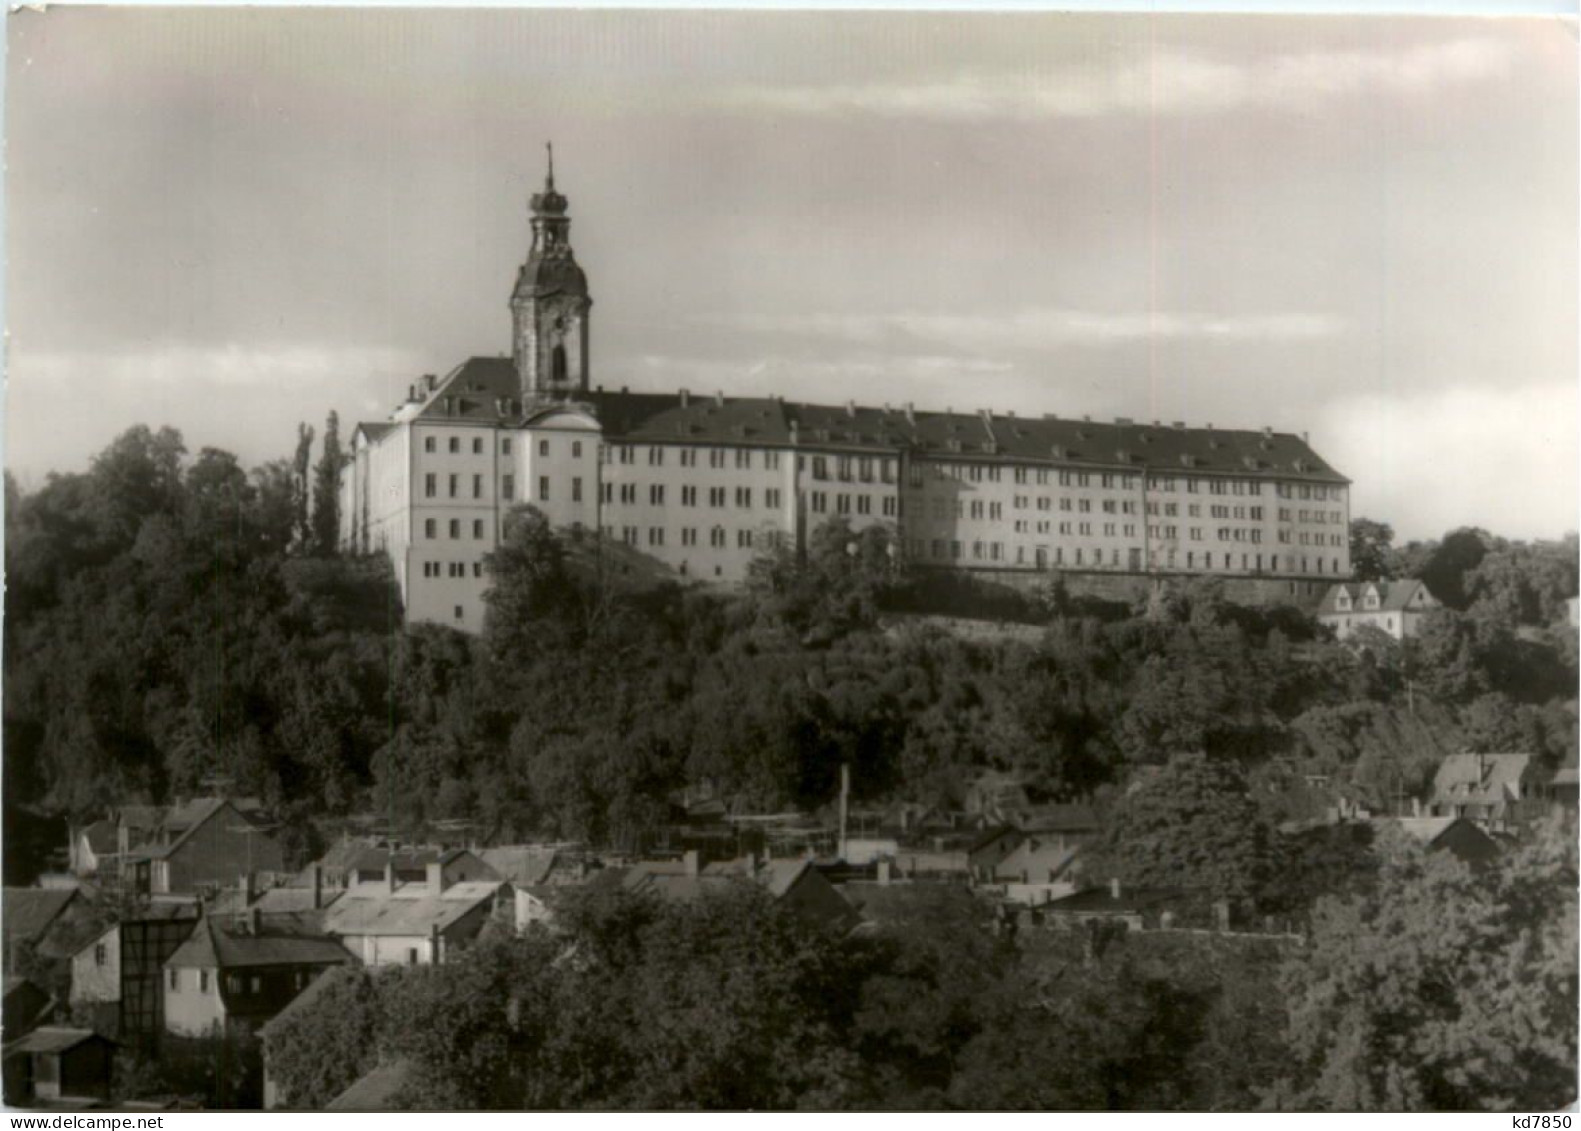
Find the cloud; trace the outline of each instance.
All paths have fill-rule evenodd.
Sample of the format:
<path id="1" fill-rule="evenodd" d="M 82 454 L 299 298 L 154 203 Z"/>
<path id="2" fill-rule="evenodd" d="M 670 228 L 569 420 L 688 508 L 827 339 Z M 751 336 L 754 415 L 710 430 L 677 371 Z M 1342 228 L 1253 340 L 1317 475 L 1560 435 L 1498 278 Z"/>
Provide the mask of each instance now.
<path id="1" fill-rule="evenodd" d="M 1418 394 L 1372 393 L 1336 399 L 1321 411 L 1314 436 L 1325 456 L 1355 481 L 1351 513 L 1393 523 L 1399 539 L 1436 537 L 1460 525 L 1476 525 L 1505 535 L 1551 537 L 1577 528 L 1578 488 L 1577 385 L 1563 380 L 1516 391 L 1456 386 Z"/>
<path id="2" fill-rule="evenodd" d="M 854 114 L 966 121 L 997 119 L 1091 118 L 1106 115 L 1207 114 L 1254 106 L 1305 111 L 1337 98 L 1389 94 L 1426 95 L 1451 85 L 1482 82 L 1507 75 L 1512 63 L 1509 45 L 1498 40 L 1468 37 L 1393 51 L 1315 51 L 1279 54 L 1257 61 L 1229 62 L 1186 50 L 1162 49 L 1141 60 L 1112 67 L 1075 63 L 1044 71 L 1009 74 L 965 70 L 945 79 L 814 86 L 736 88 L 726 102 L 737 107 L 819 116 Z"/>
<path id="3" fill-rule="evenodd" d="M 757 314 L 698 318 L 703 323 L 751 333 L 792 334 L 878 346 L 904 338 L 939 343 L 991 357 L 1007 351 L 1043 350 L 1063 346 L 1106 346 L 1160 339 L 1249 342 L 1302 341 L 1335 336 L 1345 330 L 1345 320 L 1320 312 L 1290 312 L 1236 316 L 1197 312 L 1100 312 L 1053 308 L 1026 308 L 1001 314 L 890 313 L 866 315 L 841 313 Z"/>
<path id="4" fill-rule="evenodd" d="M 221 345 L 168 344 L 120 352 L 18 352 L 10 359 L 8 379 L 13 393 L 40 384 L 58 388 L 88 383 L 98 387 L 157 389 L 173 387 L 221 392 L 275 388 L 301 390 L 325 386 L 321 384 L 395 373 L 417 374 L 423 360 L 415 353 L 379 346 L 253 346 L 233 343 Z"/>

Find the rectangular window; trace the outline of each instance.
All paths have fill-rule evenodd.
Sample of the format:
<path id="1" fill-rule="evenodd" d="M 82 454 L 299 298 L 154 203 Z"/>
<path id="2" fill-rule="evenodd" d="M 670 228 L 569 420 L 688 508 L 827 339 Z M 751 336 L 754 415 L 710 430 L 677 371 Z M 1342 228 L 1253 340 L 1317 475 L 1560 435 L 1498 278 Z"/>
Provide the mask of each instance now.
<path id="1" fill-rule="evenodd" d="M 514 474 L 506 474 L 501 477 L 501 494 L 503 499 L 508 500 L 514 500 Z"/>
<path id="2" fill-rule="evenodd" d="M 459 519 L 451 519 L 449 522 L 449 537 L 452 539 L 458 539 L 461 535 L 460 529 L 462 524 Z"/>
<path id="3" fill-rule="evenodd" d="M 424 480 L 425 490 L 425 497 L 432 498 L 436 496 L 437 492 L 437 475 L 434 473 L 427 473 Z"/>
<path id="4" fill-rule="evenodd" d="M 765 492 L 765 505 L 771 509 L 778 509 L 781 505 L 781 490 L 778 488 L 768 488 Z"/>
<path id="5" fill-rule="evenodd" d="M 428 453 L 434 453 L 436 450 L 436 439 L 432 435 L 424 438 L 424 451 Z"/>
<path id="6" fill-rule="evenodd" d="M 482 454 L 483 450 L 483 441 L 481 437 L 474 437 L 472 444 L 472 450 L 474 454 Z"/>
<path id="7" fill-rule="evenodd" d="M 480 473 L 473 476 L 473 499 L 481 498 L 483 494 L 483 477 Z"/>
<path id="8" fill-rule="evenodd" d="M 509 456 L 512 452 L 512 442 L 511 438 L 507 437 L 502 439 L 501 444 L 501 454 Z"/>
<path id="9" fill-rule="evenodd" d="M 664 485 L 660 484 L 650 484 L 649 499 L 650 505 L 659 506 L 664 505 L 665 499 L 665 492 Z"/>
<path id="10" fill-rule="evenodd" d="M 772 471 L 779 470 L 780 464 L 780 456 L 778 452 L 764 452 L 764 461 L 765 469 Z"/>
<path id="11" fill-rule="evenodd" d="M 437 520 L 428 517 L 424 522 L 425 537 L 431 539 L 437 537 Z"/>
<path id="12" fill-rule="evenodd" d="M 735 505 L 740 508 L 751 508 L 751 487 L 737 487 L 735 491 Z"/>
<path id="13" fill-rule="evenodd" d="M 451 473 L 448 477 L 448 493 L 450 498 L 457 498 L 459 494 L 460 475 Z"/>
<path id="14" fill-rule="evenodd" d="M 482 539 L 484 536 L 484 520 L 480 519 L 475 519 L 473 523 L 473 535 L 474 539 Z"/>
<path id="15" fill-rule="evenodd" d="M 199 993 L 208 993 L 210 986 L 209 970 L 204 969 L 200 969 L 199 974 Z"/>
<path id="16" fill-rule="evenodd" d="M 459 453 L 460 449 L 460 437 L 449 437 L 448 446 L 449 453 Z"/>
<path id="17" fill-rule="evenodd" d="M 571 454 L 573 459 L 580 459 L 582 455 L 582 445 L 581 441 L 573 441 L 571 447 Z"/>
<path id="18" fill-rule="evenodd" d="M 179 991 L 179 971 L 172 967 L 168 972 L 168 988 L 172 991 Z"/>
<path id="19" fill-rule="evenodd" d="M 740 529 L 738 532 L 738 548 L 751 548 L 753 541 L 753 532 L 749 529 Z"/>
<path id="20" fill-rule="evenodd" d="M 581 477 L 573 477 L 571 483 L 571 497 L 573 502 L 582 502 L 582 481 Z"/>
<path id="21" fill-rule="evenodd" d="M 549 441 L 546 439 L 540 439 L 538 447 L 538 453 L 540 457 L 547 457 L 549 454 Z"/>
<path id="22" fill-rule="evenodd" d="M 539 501 L 549 501 L 550 497 L 550 479 L 546 476 L 539 476 Z"/>
<path id="23" fill-rule="evenodd" d="M 648 546 L 664 546 L 664 529 L 661 527 L 650 527 L 648 530 Z"/>

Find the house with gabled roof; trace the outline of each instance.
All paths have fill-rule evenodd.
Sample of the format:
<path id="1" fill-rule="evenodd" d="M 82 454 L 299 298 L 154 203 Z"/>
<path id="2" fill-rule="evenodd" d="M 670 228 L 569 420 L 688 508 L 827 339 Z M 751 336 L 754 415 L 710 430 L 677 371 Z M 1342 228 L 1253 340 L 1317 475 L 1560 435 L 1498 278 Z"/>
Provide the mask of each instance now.
<path id="1" fill-rule="evenodd" d="M 195 1037 L 221 1033 L 253 1033 L 281 1010 L 327 969 L 355 962 L 355 957 L 334 939 L 271 931 L 256 915 L 247 926 L 225 923 L 209 916 L 201 920 L 189 938 L 164 964 L 164 1011 L 166 1032 L 181 1036 Z"/>
<path id="2" fill-rule="evenodd" d="M 167 810 L 149 841 L 128 851 L 122 872 L 131 876 L 134 889 L 156 894 L 193 893 L 234 883 L 240 875 L 283 874 L 286 870 L 285 854 L 278 838 L 253 805 L 225 798 L 214 797 L 195 800 Z"/>
<path id="3" fill-rule="evenodd" d="M 368 966 L 440 964 L 453 949 L 470 944 L 497 915 L 508 917 L 514 915 L 514 893 L 509 883 L 496 879 L 451 881 L 440 861 L 429 862 L 423 882 L 399 882 L 391 866 L 382 880 L 351 885 L 324 913 L 324 929 Z"/>
<path id="4" fill-rule="evenodd" d="M 200 913 L 197 903 L 170 901 L 151 903 L 111 925 L 84 943 L 71 957 L 70 1005 L 91 1017 L 94 1028 L 124 1043 L 137 1044 L 155 1041 L 164 1028 L 164 964 L 189 939 L 197 925 Z"/>
<path id="5" fill-rule="evenodd" d="M 679 860 L 644 860 L 627 869 L 620 882 L 625 890 L 638 894 L 650 894 L 662 899 L 684 902 L 700 898 L 705 892 L 727 890 L 732 883 L 752 882 L 765 890 L 773 901 L 814 927 L 837 932 L 849 931 L 861 917 L 814 865 L 811 857 L 760 860 L 752 855 L 701 866 L 697 852 L 689 851 Z"/>
<path id="6" fill-rule="evenodd" d="M 1414 579 L 1335 584 L 1331 586 L 1320 602 L 1316 615 L 1319 622 L 1334 630 L 1338 640 L 1346 640 L 1362 627 L 1373 627 L 1399 641 L 1418 634 L 1427 617 L 1442 606 L 1422 581 Z"/>
<path id="7" fill-rule="evenodd" d="M 1530 753 L 1462 753 L 1445 757 L 1437 770 L 1427 813 L 1435 817 L 1463 817 L 1489 832 L 1509 831 L 1543 814 L 1549 806 L 1544 789 L 1548 777 Z"/>

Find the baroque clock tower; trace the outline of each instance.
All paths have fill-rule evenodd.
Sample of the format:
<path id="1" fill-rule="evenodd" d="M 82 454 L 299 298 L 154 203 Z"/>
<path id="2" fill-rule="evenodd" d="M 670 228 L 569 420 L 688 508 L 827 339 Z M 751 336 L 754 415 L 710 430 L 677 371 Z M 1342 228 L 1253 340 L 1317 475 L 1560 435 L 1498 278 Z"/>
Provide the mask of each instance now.
<path id="1" fill-rule="evenodd" d="M 513 318 L 513 353 L 523 405 L 571 399 L 588 390 L 589 315 L 591 304 L 585 275 L 575 261 L 569 238 L 568 199 L 555 190 L 551 146 L 544 190 L 530 197 L 532 244 L 526 261 L 520 268 L 510 302 Z"/>

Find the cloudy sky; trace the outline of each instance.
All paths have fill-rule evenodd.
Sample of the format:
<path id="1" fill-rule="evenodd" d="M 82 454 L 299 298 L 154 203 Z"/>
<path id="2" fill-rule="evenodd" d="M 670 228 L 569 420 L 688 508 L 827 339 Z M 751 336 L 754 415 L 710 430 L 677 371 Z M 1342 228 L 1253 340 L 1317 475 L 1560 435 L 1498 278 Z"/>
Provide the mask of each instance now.
<path id="1" fill-rule="evenodd" d="M 573 242 L 593 289 L 593 380 L 608 386 L 1084 414 L 1301 431 L 1355 482 L 1353 512 L 1389 520 L 1408 538 L 1474 523 L 1513 537 L 1552 536 L 1577 526 L 1577 26 L 1564 20 L 1110 15 L 129 10 L 52 8 L 8 20 L 5 464 L 34 486 L 51 470 L 74 470 L 130 423 L 168 424 L 252 463 L 289 454 L 297 420 L 382 419 L 416 376 L 509 348 L 508 289 L 528 243 L 526 197 L 542 179 L 544 139 L 555 140 L 558 185 L 572 200 Z"/>

